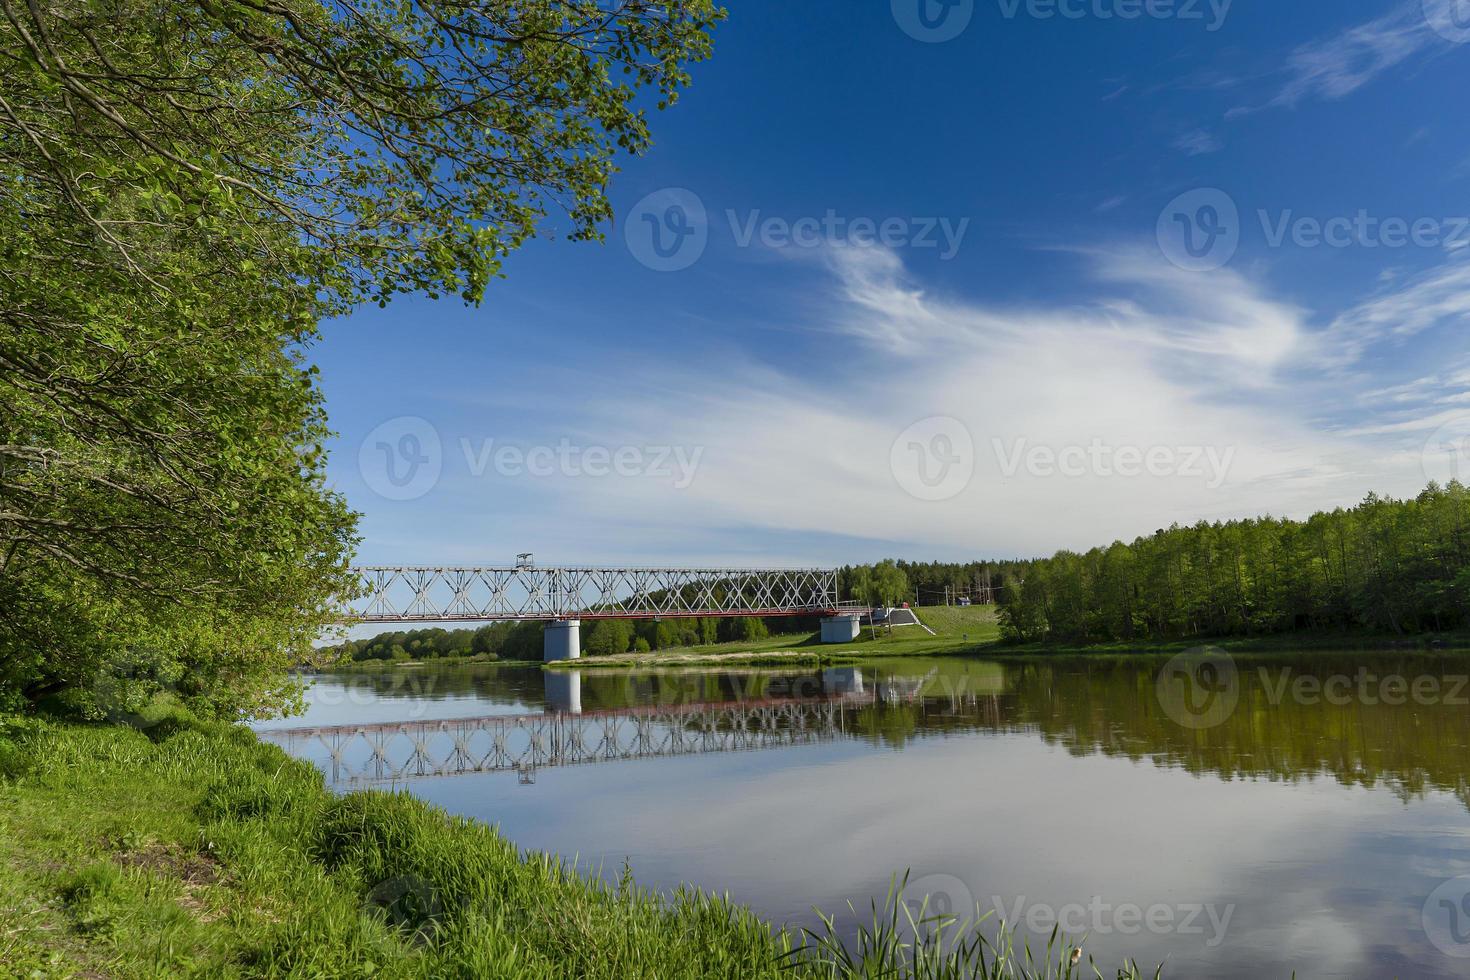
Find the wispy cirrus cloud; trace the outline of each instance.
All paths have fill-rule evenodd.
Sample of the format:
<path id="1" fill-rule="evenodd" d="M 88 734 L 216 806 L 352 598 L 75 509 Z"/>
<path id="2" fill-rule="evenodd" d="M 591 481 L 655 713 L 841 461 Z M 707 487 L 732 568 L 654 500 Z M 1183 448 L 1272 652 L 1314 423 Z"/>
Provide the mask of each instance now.
<path id="1" fill-rule="evenodd" d="M 1417 55 L 1436 48 L 1449 48 L 1450 42 L 1436 30 L 1430 18 L 1449 15 L 1460 0 L 1404 0 L 1387 14 L 1302 45 L 1292 51 L 1276 76 L 1284 76 L 1275 95 L 1262 104 L 1232 108 L 1226 117 L 1234 117 L 1268 108 L 1290 108 L 1310 99 L 1333 100 L 1344 98 Z"/>
<path id="2" fill-rule="evenodd" d="M 1191 156 L 1197 156 L 1215 153 L 1223 149 L 1223 143 L 1216 135 L 1202 128 L 1198 128 L 1183 134 L 1174 140 L 1173 146 Z"/>
<path id="3" fill-rule="evenodd" d="M 863 539 L 879 552 L 1029 554 L 1129 537 L 1166 523 L 1261 513 L 1299 513 L 1355 501 L 1368 489 L 1409 494 L 1422 487 L 1424 423 L 1442 423 L 1454 404 L 1419 412 L 1351 369 L 1377 343 L 1416 336 L 1419 304 L 1431 302 L 1446 316 L 1461 308 L 1458 266 L 1412 281 L 1331 319 L 1319 317 L 1230 270 L 1204 275 L 1179 270 L 1145 248 L 1115 246 L 1079 253 L 1094 285 L 1091 302 L 1003 306 L 936 294 L 914 281 L 899 255 L 884 249 L 832 245 L 804 298 L 819 295 L 828 314 L 813 326 L 837 338 L 823 371 L 790 372 L 726 351 L 721 379 L 663 396 L 670 365 L 647 364 L 650 384 L 627 378 L 597 398 L 597 416 L 581 421 L 596 438 L 702 447 L 701 469 L 690 487 L 676 491 L 649 483 L 572 481 L 545 486 L 544 505 L 598 527 L 598 516 L 665 528 L 687 548 L 709 550 L 733 530 L 781 537 L 822 535 L 849 556 Z M 1231 463 L 1223 483 L 1172 475 L 1068 477 L 1004 469 L 1005 455 L 1032 447 L 1090 446 L 1205 447 Z M 939 503 L 914 499 L 895 480 L 889 453 L 907 426 L 934 415 L 958 420 L 974 439 L 975 476 L 960 494 Z M 1379 391 L 1378 409 L 1356 397 Z"/>
<path id="4" fill-rule="evenodd" d="M 1431 272 L 1378 285 L 1379 292 L 1338 313 L 1313 311 L 1283 298 L 1239 269 L 1197 274 L 1172 266 L 1154 249 L 1117 242 L 1073 252 L 1085 285 L 1065 300 L 1006 304 L 932 288 L 889 249 L 836 244 L 801 253 L 809 268 L 786 305 L 774 301 L 769 314 L 817 336 L 814 359 L 794 353 L 787 361 L 709 339 L 702 361 L 719 369 L 690 373 L 687 359 L 650 350 L 625 360 L 569 353 L 562 364 L 582 397 L 556 402 L 532 428 L 517 425 L 515 440 L 553 445 L 566 436 L 579 446 L 677 447 L 697 456 L 698 468 L 688 485 L 665 479 L 579 478 L 558 472 L 536 480 L 473 476 L 458 437 L 505 432 L 505 403 L 470 399 L 444 432 L 446 471 L 433 499 L 459 513 L 451 534 L 429 517 L 400 543 L 375 533 L 376 546 L 470 561 L 508 529 L 548 553 L 592 561 L 720 563 L 857 561 L 898 553 L 917 556 L 1031 555 L 1128 539 L 1168 524 L 1267 513 L 1297 515 L 1359 500 L 1368 490 L 1412 495 L 1426 482 L 1426 447 L 1447 444 L 1437 430 L 1470 416 L 1470 363 L 1445 362 L 1431 378 L 1381 370 L 1378 347 L 1441 340 L 1470 309 L 1470 258 L 1451 257 Z M 899 480 L 893 457 L 914 424 L 935 416 L 959 422 L 972 445 L 973 476 L 952 497 L 922 500 Z M 1018 453 L 1114 450 L 1205 450 L 1229 465 L 1225 473 L 1047 473 L 1012 465 Z"/>
<path id="5" fill-rule="evenodd" d="M 1470 321 L 1470 259 L 1464 258 L 1463 251 L 1452 254 L 1445 264 L 1397 284 L 1389 291 L 1362 302 L 1338 315 L 1317 339 L 1315 354 L 1321 363 L 1339 365 L 1355 363 L 1373 346 L 1384 342 L 1401 343 L 1429 329 L 1448 323 Z"/>

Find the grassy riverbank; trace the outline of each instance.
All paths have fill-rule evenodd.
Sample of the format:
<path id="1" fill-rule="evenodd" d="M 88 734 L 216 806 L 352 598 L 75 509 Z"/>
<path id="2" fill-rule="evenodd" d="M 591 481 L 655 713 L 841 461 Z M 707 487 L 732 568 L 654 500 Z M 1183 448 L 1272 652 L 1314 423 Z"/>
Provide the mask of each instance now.
<path id="1" fill-rule="evenodd" d="M 244 728 L 165 719 L 144 730 L 0 718 L 0 961 L 8 975 L 45 977 L 272 976 L 319 977 L 790 977 L 796 940 L 727 900 L 688 892 L 658 897 L 630 885 L 605 886 L 548 857 L 520 853 L 488 826 L 451 816 L 412 797 L 378 792 L 331 794 L 315 769 L 259 742 Z M 901 920 L 880 919 L 851 953 L 820 942 L 794 956 L 797 977 L 903 976 L 892 968 L 914 952 L 901 947 Z M 1022 973 L 1023 962 L 996 962 L 996 950 L 975 931 L 967 942 L 949 943 L 925 976 L 1081 976 L 1061 963 L 1068 950 L 1056 943 L 1049 967 Z"/>
<path id="2" fill-rule="evenodd" d="M 1187 640 L 1124 641 L 1084 644 L 1049 643 L 1000 643 L 986 651 L 990 657 L 1029 657 L 1049 655 L 1109 655 L 1170 654 L 1207 647 L 1243 654 L 1319 652 L 1347 653 L 1354 652 L 1441 652 L 1453 650 L 1470 651 L 1470 632 L 1462 631 L 1408 635 L 1360 631 L 1325 630 L 1296 632 L 1253 637 L 1194 638 Z"/>
<path id="3" fill-rule="evenodd" d="M 987 652 L 999 639 L 999 624 L 993 606 L 953 607 L 938 606 L 915 609 L 922 622 L 934 632 L 933 636 L 917 625 L 891 629 L 865 630 L 855 642 L 839 644 L 822 644 L 818 634 L 778 635 L 755 640 L 597 657 L 584 657 L 575 663 L 554 665 L 579 667 L 744 666 L 819 666 L 856 663 L 871 659 L 907 656 L 935 656 Z"/>
<path id="4" fill-rule="evenodd" d="M 323 672 L 338 674 L 349 673 L 379 673 L 385 670 L 397 668 L 448 667 L 491 665 L 514 667 L 523 666 L 541 666 L 541 660 L 501 659 L 493 654 L 437 657 L 425 660 L 384 660 L 372 659 L 360 661 L 347 660 L 333 665 Z"/>
<path id="5" fill-rule="evenodd" d="M 628 668 L 718 667 L 780 667 L 807 668 L 855 663 L 863 659 L 849 654 L 829 654 L 816 649 L 773 649 L 766 651 L 752 651 L 737 644 L 727 644 L 734 649 L 719 651 L 709 648 L 687 648 L 676 650 L 586 657 L 573 661 L 559 661 L 542 665 L 549 669 Z"/>

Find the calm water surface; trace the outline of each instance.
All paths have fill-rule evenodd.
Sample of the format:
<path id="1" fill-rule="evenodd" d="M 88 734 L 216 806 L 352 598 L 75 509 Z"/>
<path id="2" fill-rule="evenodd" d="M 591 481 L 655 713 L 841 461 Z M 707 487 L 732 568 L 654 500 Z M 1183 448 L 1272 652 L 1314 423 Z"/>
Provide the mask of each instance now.
<path id="1" fill-rule="evenodd" d="M 1164 658 L 897 661 L 815 672 L 564 672 L 488 667 L 320 677 L 312 683 L 307 715 L 259 726 L 263 735 L 321 766 L 338 788 L 398 785 L 451 811 L 490 822 L 521 847 L 557 852 L 614 877 L 626 860 L 641 884 L 665 890 L 683 882 L 730 894 L 774 921 L 813 926 L 813 907 L 836 913 L 886 894 L 893 872 L 903 872 L 940 907 L 982 907 L 1044 935 L 1055 921 L 1089 936 L 1085 948 L 1105 966 L 1130 955 L 1175 977 L 1470 977 L 1470 876 L 1470 831 L 1470 661 L 1462 657 L 1358 654 L 1165 665 Z"/>

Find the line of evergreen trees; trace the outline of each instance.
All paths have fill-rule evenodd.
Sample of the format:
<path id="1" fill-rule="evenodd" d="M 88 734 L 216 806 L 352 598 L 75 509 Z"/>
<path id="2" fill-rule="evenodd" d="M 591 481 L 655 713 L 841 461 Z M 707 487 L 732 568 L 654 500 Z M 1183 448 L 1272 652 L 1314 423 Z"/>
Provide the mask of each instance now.
<path id="1" fill-rule="evenodd" d="M 1433 483 L 1415 498 L 1401 501 L 1371 494 L 1357 507 L 1316 513 L 1303 522 L 1269 517 L 1164 529 L 1128 544 L 1120 542 L 1082 554 L 1067 551 L 1013 568 L 1000 595 L 1002 635 L 1014 641 L 1096 642 L 1269 634 L 1303 630 L 1358 629 L 1408 634 L 1470 626 L 1470 491 L 1456 481 L 1443 488 Z"/>

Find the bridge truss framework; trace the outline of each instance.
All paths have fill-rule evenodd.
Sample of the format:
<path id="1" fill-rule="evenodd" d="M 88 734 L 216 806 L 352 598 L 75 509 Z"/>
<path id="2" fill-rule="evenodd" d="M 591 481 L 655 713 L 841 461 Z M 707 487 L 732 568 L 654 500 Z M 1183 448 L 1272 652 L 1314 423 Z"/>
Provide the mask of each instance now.
<path id="1" fill-rule="evenodd" d="M 520 565 L 513 567 L 374 566 L 355 568 L 365 585 L 366 596 L 349 615 L 357 623 L 592 619 L 615 618 L 628 619 L 859 614 L 868 610 L 838 602 L 836 569 L 742 569 L 539 567 Z"/>
<path id="2" fill-rule="evenodd" d="M 333 784 L 396 782 L 417 777 L 516 771 L 525 779 L 540 768 L 720 752 L 741 752 L 835 741 L 844 733 L 842 708 L 853 699 L 775 699 L 752 702 L 669 705 L 580 714 L 555 713 L 259 731 L 258 736 L 281 745 L 290 754 L 299 756 L 316 744 L 327 753 L 322 765 Z"/>

